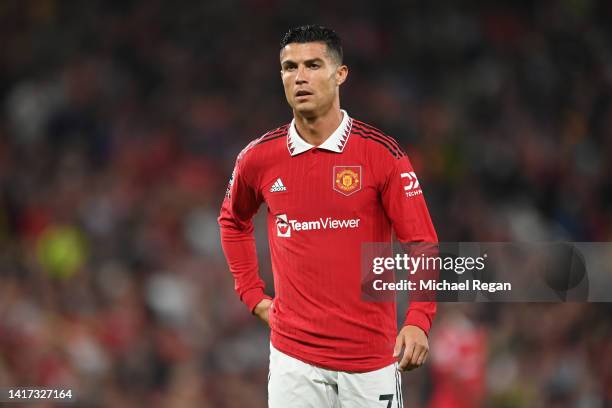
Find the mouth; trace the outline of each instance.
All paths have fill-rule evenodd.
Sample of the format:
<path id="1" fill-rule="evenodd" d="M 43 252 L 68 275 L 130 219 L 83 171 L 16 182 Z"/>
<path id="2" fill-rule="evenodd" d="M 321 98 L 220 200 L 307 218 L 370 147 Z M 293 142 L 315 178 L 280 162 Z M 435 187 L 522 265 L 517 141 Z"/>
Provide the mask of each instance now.
<path id="1" fill-rule="evenodd" d="M 304 97 L 312 95 L 312 93 L 308 91 L 304 90 L 300 90 L 295 93 L 296 98 Z"/>

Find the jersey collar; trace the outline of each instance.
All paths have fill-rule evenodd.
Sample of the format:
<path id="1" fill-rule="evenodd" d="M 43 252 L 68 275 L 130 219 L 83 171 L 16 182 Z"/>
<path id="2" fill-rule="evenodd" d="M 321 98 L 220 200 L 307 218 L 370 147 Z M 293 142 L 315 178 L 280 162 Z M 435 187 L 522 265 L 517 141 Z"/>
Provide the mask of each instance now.
<path id="1" fill-rule="evenodd" d="M 352 120 L 345 110 L 341 110 L 343 118 L 339 126 L 318 148 L 340 153 L 342 152 L 347 142 L 350 135 L 350 130 L 352 126 Z M 298 133 L 295 126 L 295 119 L 293 119 L 289 128 L 287 140 L 287 146 L 291 156 L 294 156 L 307 151 L 318 146 L 312 145 L 305 141 Z"/>

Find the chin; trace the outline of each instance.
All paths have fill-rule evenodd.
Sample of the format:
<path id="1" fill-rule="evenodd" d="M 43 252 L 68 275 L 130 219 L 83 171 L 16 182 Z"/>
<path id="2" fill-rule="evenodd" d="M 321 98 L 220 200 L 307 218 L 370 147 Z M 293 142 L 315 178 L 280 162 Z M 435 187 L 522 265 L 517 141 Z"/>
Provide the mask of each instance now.
<path id="1" fill-rule="evenodd" d="M 315 115 L 317 111 L 317 107 L 310 103 L 303 103 L 301 104 L 297 104 L 294 108 L 295 111 L 301 115 L 306 117 Z"/>

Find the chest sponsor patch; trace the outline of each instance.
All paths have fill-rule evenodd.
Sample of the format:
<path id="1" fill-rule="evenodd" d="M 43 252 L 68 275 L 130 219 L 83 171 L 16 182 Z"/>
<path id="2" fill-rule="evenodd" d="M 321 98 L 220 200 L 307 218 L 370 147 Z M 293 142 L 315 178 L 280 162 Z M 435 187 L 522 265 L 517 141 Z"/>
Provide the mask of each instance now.
<path id="1" fill-rule="evenodd" d="M 292 231 L 305 231 L 328 230 L 333 230 L 356 229 L 360 227 L 361 218 L 343 219 L 328 217 L 323 217 L 313 220 L 304 221 L 288 218 L 287 214 L 278 214 L 275 221 L 278 237 L 288 238 L 292 236 Z"/>
<path id="2" fill-rule="evenodd" d="M 333 171 L 333 189 L 342 194 L 348 196 L 361 190 L 362 182 L 362 175 L 361 166 L 334 166 Z"/>

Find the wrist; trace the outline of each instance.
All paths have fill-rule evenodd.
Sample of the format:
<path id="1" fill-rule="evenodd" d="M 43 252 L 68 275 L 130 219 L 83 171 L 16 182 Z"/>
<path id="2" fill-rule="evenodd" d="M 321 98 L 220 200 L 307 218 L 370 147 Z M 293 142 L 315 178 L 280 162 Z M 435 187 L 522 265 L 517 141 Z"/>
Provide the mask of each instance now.
<path id="1" fill-rule="evenodd" d="M 250 312 L 253 313 L 256 306 L 264 299 L 272 299 L 264 293 L 262 288 L 254 288 L 249 290 L 242 295 L 241 299 L 246 305 Z"/>
<path id="2" fill-rule="evenodd" d="M 253 314 L 257 316 L 261 317 L 261 315 L 268 311 L 272 303 L 272 300 L 268 298 L 264 298 L 259 302 L 257 304 L 254 308 L 253 310 Z"/>

